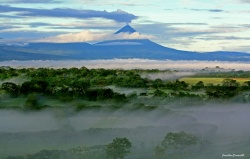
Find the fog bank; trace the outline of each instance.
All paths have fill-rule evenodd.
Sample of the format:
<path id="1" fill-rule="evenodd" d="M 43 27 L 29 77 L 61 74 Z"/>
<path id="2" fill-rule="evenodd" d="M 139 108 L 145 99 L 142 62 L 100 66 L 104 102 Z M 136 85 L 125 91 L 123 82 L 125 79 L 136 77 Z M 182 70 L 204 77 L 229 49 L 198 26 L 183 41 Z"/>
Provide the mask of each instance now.
<path id="1" fill-rule="evenodd" d="M 250 133 L 250 127 L 248 123 L 249 119 L 250 108 L 245 104 L 229 104 L 225 105 L 221 104 L 207 104 L 203 106 L 185 107 L 171 107 L 172 113 L 167 113 L 166 111 L 168 106 L 161 106 L 164 108 L 159 108 L 155 110 L 148 111 L 138 110 L 129 111 L 124 109 L 113 111 L 97 111 L 92 110 L 79 112 L 77 113 L 67 109 L 57 110 L 47 110 L 36 112 L 28 112 L 13 110 L 0 110 L 0 132 L 11 132 L 34 131 L 53 130 L 60 129 L 66 125 L 70 126 L 76 130 L 86 130 L 92 128 L 134 128 L 144 126 L 166 126 L 170 128 L 181 129 L 185 130 L 186 128 L 190 129 L 189 125 L 199 124 L 204 123 L 213 125 L 217 127 L 217 133 L 222 134 L 226 134 L 230 136 L 247 136 L 247 133 Z"/>
<path id="2" fill-rule="evenodd" d="M 117 68 L 128 69 L 175 69 L 179 70 L 202 69 L 206 67 L 213 68 L 217 66 L 221 68 L 227 69 L 244 70 L 250 70 L 250 62 L 238 62 L 216 61 L 189 61 L 181 60 L 183 61 L 162 60 L 158 60 L 138 59 L 112 59 L 108 60 L 63 60 L 55 61 L 53 60 L 39 61 L 34 60 L 30 61 L 4 61 L 0 62 L 0 66 L 8 66 L 16 68 L 23 68 L 32 67 L 37 68 L 41 67 L 62 68 L 68 68 L 75 67 L 79 68 L 83 66 L 87 67 L 88 68 L 98 68 L 113 69 Z"/>
<path id="3" fill-rule="evenodd" d="M 13 110 L 0 110 L 0 147 L 2 148 L 4 156 L 30 154 L 46 149 L 68 149 L 76 147 L 80 145 L 85 146 L 104 145 L 112 141 L 116 137 L 127 137 L 133 144 L 133 151 L 139 152 L 147 158 L 154 158 L 154 147 L 160 144 L 167 132 L 175 132 L 184 131 L 195 135 L 202 141 L 208 141 L 208 145 L 202 150 L 199 148 L 196 155 L 206 156 L 213 158 L 221 157 L 222 154 L 231 153 L 237 153 L 249 156 L 249 148 L 250 140 L 249 136 L 250 130 L 249 121 L 249 115 L 250 109 L 248 105 L 242 104 L 210 104 L 201 106 L 181 107 L 170 107 L 171 111 L 167 111 L 167 106 L 154 110 L 132 110 L 134 111 L 124 109 L 113 111 L 109 111 L 87 110 L 79 112 L 74 112 L 68 109 L 61 109 L 45 110 L 37 112 L 29 112 Z M 173 153 L 167 150 L 166 155 Z M 135 158 L 132 153 L 131 158 Z M 195 158 L 191 156 L 187 159 Z"/>

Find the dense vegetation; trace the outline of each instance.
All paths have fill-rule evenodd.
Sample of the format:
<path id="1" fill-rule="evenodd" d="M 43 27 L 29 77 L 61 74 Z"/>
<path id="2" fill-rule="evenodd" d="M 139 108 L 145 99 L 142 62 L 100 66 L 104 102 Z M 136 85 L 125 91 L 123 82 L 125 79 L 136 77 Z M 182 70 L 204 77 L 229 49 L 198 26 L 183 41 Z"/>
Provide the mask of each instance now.
<path id="1" fill-rule="evenodd" d="M 250 76 L 250 71 L 246 71 L 241 70 L 237 71 L 218 71 L 212 72 L 206 73 L 208 72 L 202 72 L 195 75 L 195 77 L 206 77 L 221 78 L 249 78 Z"/>
<path id="2" fill-rule="evenodd" d="M 142 70 L 102 69 L 72 68 L 68 69 L 64 68 L 59 69 L 47 68 L 40 68 L 36 69 L 30 68 L 15 69 L 7 67 L 2 67 L 0 70 L 0 78 L 2 79 L 1 94 L 2 98 L 0 102 L 1 107 L 6 107 L 6 102 L 4 96 L 9 93 L 10 98 L 14 100 L 20 98 L 25 100 L 22 105 L 17 106 L 11 103 L 9 104 L 14 107 L 37 110 L 49 107 L 55 107 L 46 101 L 57 100 L 61 102 L 67 102 L 78 101 L 77 104 L 73 104 L 77 110 L 88 108 L 99 108 L 103 106 L 96 103 L 98 101 L 109 101 L 109 108 L 119 108 L 132 101 L 133 105 L 143 108 L 149 104 L 141 101 L 148 101 L 149 98 L 154 99 L 159 98 L 164 99 L 165 103 L 163 104 L 169 104 L 181 98 L 186 100 L 191 99 L 190 102 L 202 102 L 208 100 L 224 100 L 233 99 L 239 102 L 249 102 L 249 93 L 245 93 L 250 90 L 250 81 L 247 81 L 242 84 L 231 78 L 240 77 L 249 77 L 250 73 L 242 71 L 223 72 L 199 74 L 194 77 L 226 77 L 221 84 L 214 85 L 213 83 L 205 85 L 203 81 L 200 81 L 195 84 L 191 85 L 183 81 L 178 80 L 151 79 L 147 74 L 153 75 L 154 74 L 170 75 L 175 73 L 177 71 L 162 70 Z M 114 86 L 118 88 L 137 89 L 142 89 L 145 90 L 139 93 L 135 91 L 126 94 L 113 89 L 109 86 Z M 17 81 L 21 78 L 24 82 L 18 84 L 17 82 L 11 82 L 14 77 Z M 92 102 L 90 106 L 87 101 Z M 143 98 L 146 100 L 141 100 Z"/>

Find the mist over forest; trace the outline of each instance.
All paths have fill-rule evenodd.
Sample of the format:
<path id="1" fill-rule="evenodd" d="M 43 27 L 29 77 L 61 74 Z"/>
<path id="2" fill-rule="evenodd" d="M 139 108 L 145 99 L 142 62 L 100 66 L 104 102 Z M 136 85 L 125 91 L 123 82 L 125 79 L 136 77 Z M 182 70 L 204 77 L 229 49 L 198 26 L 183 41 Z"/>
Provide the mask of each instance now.
<path id="1" fill-rule="evenodd" d="M 204 68 L 205 65 L 190 69 L 132 69 L 118 68 L 108 69 L 87 67 L 71 67 L 60 68 L 56 66 L 39 68 L 19 67 L 15 63 L 13 68 L 5 66 L 0 68 L 1 73 L 0 106 L 0 159 L 15 159 L 48 158 L 59 158 L 63 159 L 70 158 L 118 158 L 117 154 L 123 154 L 120 158 L 136 159 L 167 158 L 200 158 L 205 159 L 220 158 L 224 155 L 234 154 L 246 159 L 250 154 L 250 128 L 249 124 L 250 100 L 250 72 L 244 69 L 240 70 L 227 68 L 216 66 Z M 122 153 L 112 149 L 118 142 L 124 142 L 127 150 Z"/>

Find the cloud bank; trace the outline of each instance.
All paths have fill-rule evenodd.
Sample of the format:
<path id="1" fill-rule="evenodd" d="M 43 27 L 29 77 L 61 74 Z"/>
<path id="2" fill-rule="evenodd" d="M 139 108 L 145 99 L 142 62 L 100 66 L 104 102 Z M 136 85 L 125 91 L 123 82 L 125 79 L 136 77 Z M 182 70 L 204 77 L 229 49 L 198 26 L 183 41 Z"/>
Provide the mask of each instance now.
<path id="1" fill-rule="evenodd" d="M 52 0 L 4 0 L 1 2 L 0 3 L 56 3 L 54 2 L 58 3 L 58 1 Z"/>
<path id="2" fill-rule="evenodd" d="M 250 3 L 250 0 L 239 0 L 243 3 Z"/>
<path id="3" fill-rule="evenodd" d="M 224 10 L 218 9 L 189 9 L 192 11 L 204 11 L 217 13 L 220 12 L 224 12 Z"/>
<path id="4" fill-rule="evenodd" d="M 108 40 L 123 39 L 150 39 L 155 37 L 148 35 L 142 35 L 136 32 L 131 34 L 126 33 L 114 34 L 103 33 L 87 31 L 81 31 L 83 32 L 76 33 L 72 33 L 62 34 L 57 36 L 53 36 L 37 40 L 33 41 L 36 42 L 54 42 L 58 43 L 75 42 L 88 42 Z"/>
<path id="5" fill-rule="evenodd" d="M 73 18 L 82 19 L 97 18 L 101 18 L 113 20 L 117 22 L 124 22 L 129 23 L 133 20 L 138 18 L 138 17 L 134 15 L 119 9 L 115 11 L 111 12 L 106 11 L 88 10 L 82 10 L 66 8 L 43 9 L 25 8 L 18 7 L 14 7 L 2 5 L 0 5 L 0 13 L 5 13 L 16 12 L 16 15 L 24 17 L 44 17 L 63 18 Z"/>

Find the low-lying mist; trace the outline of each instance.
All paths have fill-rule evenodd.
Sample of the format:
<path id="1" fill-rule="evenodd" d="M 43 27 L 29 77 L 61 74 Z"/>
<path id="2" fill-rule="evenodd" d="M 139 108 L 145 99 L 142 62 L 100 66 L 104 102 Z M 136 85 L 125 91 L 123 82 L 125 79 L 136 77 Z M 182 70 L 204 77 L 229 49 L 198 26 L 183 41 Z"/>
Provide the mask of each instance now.
<path id="1" fill-rule="evenodd" d="M 64 125 L 69 125 L 76 130 L 86 130 L 92 128 L 134 128 L 142 126 L 173 126 L 188 125 L 198 123 L 202 123 L 211 124 L 217 126 L 218 133 L 224 133 L 230 135 L 245 135 L 250 132 L 250 127 L 248 123 L 250 119 L 250 109 L 247 105 L 241 104 L 236 105 L 232 104 L 223 105 L 223 104 L 207 104 L 202 106 L 186 107 L 178 107 L 164 108 L 164 105 L 160 108 L 152 110 L 134 110 L 120 109 L 115 111 L 107 110 L 104 111 L 100 110 L 84 110 L 79 112 L 69 109 L 51 109 L 40 111 L 31 111 L 5 110 L 0 110 L 0 132 L 18 132 L 41 131 L 61 129 Z"/>
<path id="2" fill-rule="evenodd" d="M 213 68 L 217 66 L 221 68 L 229 69 L 242 70 L 249 70 L 250 68 L 250 63 L 248 62 L 238 62 L 216 61 L 198 61 L 194 60 L 190 61 L 181 60 L 183 61 L 161 60 L 136 59 L 112 59 L 110 60 L 64 60 L 55 61 L 51 60 L 39 61 L 32 60 L 34 61 L 4 61 L 0 62 L 0 66 L 10 66 L 14 68 L 25 68 L 30 67 L 37 68 L 41 67 L 64 68 L 68 68 L 75 67 L 79 68 L 83 66 L 87 67 L 88 68 L 100 68 L 113 69 L 117 68 L 128 69 L 175 69 L 179 70 L 202 69 L 206 67 Z"/>
<path id="3" fill-rule="evenodd" d="M 14 83 L 18 85 L 20 85 L 25 82 L 28 81 L 30 81 L 25 77 L 11 77 L 13 78 L 9 78 L 5 80 L 0 80 L 0 85 L 1 85 L 6 82 L 10 82 Z"/>
<path id="4" fill-rule="evenodd" d="M 149 73 L 145 74 L 147 73 L 141 75 L 142 78 L 147 78 L 153 80 L 159 79 L 164 80 L 172 80 L 181 79 L 179 78 L 195 75 L 195 73 L 193 72 L 170 72 L 172 73 L 166 72 L 168 73 Z"/>
<path id="5" fill-rule="evenodd" d="M 250 137 L 249 135 L 250 131 L 249 120 L 250 107 L 244 104 L 229 104 L 225 105 L 216 103 L 199 106 L 162 106 L 153 110 L 129 109 L 107 110 L 84 110 L 78 112 L 72 109 L 49 109 L 35 112 L 31 111 L 5 110 L 0 110 L 0 146 L 8 146 L 8 155 L 13 154 L 17 155 L 37 152 L 43 149 L 67 149 L 81 145 L 83 146 L 104 145 L 110 142 L 114 137 L 125 137 L 129 138 L 134 146 L 138 148 L 143 144 L 147 149 L 153 150 L 155 146 L 160 144 L 167 132 L 176 132 L 183 131 L 191 133 L 197 136 L 202 140 L 208 140 L 214 147 L 218 147 L 217 153 L 228 153 L 235 143 L 240 144 L 249 144 Z M 220 152 L 220 146 L 223 146 L 223 151 Z M 250 152 L 241 152 L 247 154 Z M 26 143 L 25 147 L 22 143 Z"/>

